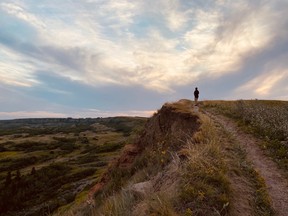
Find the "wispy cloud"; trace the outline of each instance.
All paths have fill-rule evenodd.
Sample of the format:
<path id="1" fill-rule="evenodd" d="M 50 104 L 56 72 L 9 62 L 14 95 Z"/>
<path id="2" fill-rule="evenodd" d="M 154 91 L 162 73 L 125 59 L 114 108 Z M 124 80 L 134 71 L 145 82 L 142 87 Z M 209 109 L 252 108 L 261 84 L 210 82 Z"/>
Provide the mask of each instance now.
<path id="1" fill-rule="evenodd" d="M 37 111 L 31 112 L 23 111 L 19 112 L 21 111 L 17 112 L 0 112 L 0 119 L 11 119 L 28 118 L 63 118 L 67 117 L 67 114 L 59 113 L 53 113 L 42 111 Z"/>
<path id="2" fill-rule="evenodd" d="M 276 70 L 274 71 L 270 71 L 267 73 L 262 74 L 249 81 L 245 84 L 237 89 L 236 92 L 241 92 L 241 91 L 246 93 L 248 98 L 249 97 L 258 96 L 266 98 L 266 96 L 270 96 L 273 95 L 274 88 L 277 87 L 278 82 L 284 78 L 288 79 L 288 71 L 286 70 L 278 71 L 280 70 Z"/>
<path id="3" fill-rule="evenodd" d="M 288 57 L 288 53 L 279 56 L 275 58 L 271 58 L 271 62 L 266 62 L 263 66 L 263 72 L 253 77 L 253 78 L 237 88 L 235 91 L 235 95 L 246 95 L 246 97 L 252 97 L 269 98 L 284 99 L 287 94 L 287 89 L 284 83 L 288 83 L 288 63 L 286 60 Z"/>
<path id="4" fill-rule="evenodd" d="M 33 118 L 66 118 L 70 117 L 79 118 L 85 118 L 89 117 L 93 118 L 102 117 L 108 117 L 125 116 L 129 116 L 134 117 L 138 116 L 145 117 L 151 117 L 152 115 L 155 111 L 136 111 L 134 110 L 130 111 L 126 111 L 120 112 L 122 111 L 114 112 L 101 111 L 97 110 L 87 111 L 82 110 L 82 111 L 73 112 L 69 113 L 65 112 L 62 113 L 42 111 L 35 111 L 31 112 L 27 111 L 9 112 L 0 112 L 0 118 L 1 120 L 6 119 L 12 119 Z"/>
<path id="5" fill-rule="evenodd" d="M 52 87 L 48 81 L 38 79 L 44 74 L 50 75 L 93 88 L 122 87 L 128 88 L 137 86 L 149 92 L 155 92 L 161 100 L 168 95 L 172 98 L 179 94 L 176 89 L 198 83 L 211 83 L 221 79 L 231 78 L 230 82 L 236 86 L 228 85 L 226 91 L 237 92 L 237 97 L 245 96 L 252 88 L 259 90 L 253 90 L 255 97 L 269 97 L 269 89 L 277 87 L 280 91 L 270 97 L 287 98 L 287 89 L 281 80 L 286 79 L 286 71 L 287 65 L 282 65 L 283 58 L 288 52 L 288 19 L 287 14 L 288 2 L 284 0 L 277 0 L 270 2 L 265 0 L 247 1 L 214 0 L 202 1 L 164 0 L 155 1 L 151 0 L 138 0 L 134 1 L 124 0 L 85 0 L 77 1 L 65 0 L 61 1 L 55 0 L 34 2 L 30 0 L 2 0 L 0 4 L 0 85 L 7 85 L 13 88 L 25 88 L 28 93 L 36 95 L 33 90 L 41 88 L 44 93 L 42 99 L 51 100 L 50 92 L 65 94 L 69 91 L 62 86 Z M 263 86 L 256 84 L 258 79 L 262 80 Z M 76 98 L 76 94 L 70 94 L 68 98 Z M 208 98 L 214 97 L 209 94 Z"/>
<path id="6" fill-rule="evenodd" d="M 220 76 L 226 73 L 235 72 L 241 70 L 242 61 L 246 58 L 259 52 L 263 47 L 267 46 L 272 39 L 274 35 L 270 33 L 273 27 L 273 23 L 271 22 L 271 18 L 273 11 L 270 11 L 264 6 L 250 8 L 248 3 L 232 2 L 226 5 L 222 5 L 212 13 L 201 10 L 197 11 L 196 20 L 197 26 L 185 34 L 185 39 L 192 52 L 190 61 L 192 69 L 196 70 L 200 70 L 214 76 Z M 221 10 L 229 10 L 228 15 Z"/>

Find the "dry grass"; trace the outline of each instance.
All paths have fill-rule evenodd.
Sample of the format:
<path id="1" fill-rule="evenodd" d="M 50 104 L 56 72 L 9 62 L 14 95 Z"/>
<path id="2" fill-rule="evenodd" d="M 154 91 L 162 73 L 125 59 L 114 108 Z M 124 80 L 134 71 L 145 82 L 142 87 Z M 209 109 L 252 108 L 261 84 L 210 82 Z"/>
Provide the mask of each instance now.
<path id="1" fill-rule="evenodd" d="M 270 215 L 270 216 L 274 215 L 270 198 L 268 194 L 267 187 L 264 180 L 259 174 L 253 167 L 251 163 L 247 161 L 246 151 L 244 151 L 235 138 L 221 126 L 219 124 L 219 131 L 222 135 L 222 140 L 226 143 L 224 148 L 225 150 L 225 156 L 226 160 L 229 165 L 228 170 L 228 175 L 232 178 L 236 176 L 237 181 L 233 180 L 233 184 L 238 184 L 238 187 L 241 188 L 240 191 L 236 191 L 236 196 L 241 196 L 241 199 L 249 199 L 249 195 L 253 197 L 253 199 L 249 200 L 249 207 L 252 207 L 251 212 L 255 215 Z M 241 189 L 246 191 L 244 194 L 241 194 Z M 238 205 L 236 197 L 236 203 L 233 205 Z M 239 176 L 242 179 L 239 183 Z M 247 195 L 247 191 L 249 191 Z"/>
<path id="2" fill-rule="evenodd" d="M 229 165 L 228 169 L 231 176 L 237 176 L 236 179 L 241 178 L 240 187 L 244 187 L 247 197 L 245 197 L 245 193 L 241 195 L 241 190 L 237 192 L 237 196 L 243 196 L 247 199 L 249 199 L 249 207 L 252 207 L 251 212 L 255 215 L 274 215 L 274 211 L 272 208 L 271 200 L 269 196 L 265 182 L 259 174 L 253 167 L 251 163 L 247 161 L 246 153 L 241 147 L 237 141 L 228 131 L 223 128 L 223 126 L 219 125 L 219 133 L 222 134 L 222 138 L 223 142 L 228 143 L 225 147 L 225 154 L 228 161 Z M 237 110 L 238 102 L 234 101 L 212 101 L 206 102 L 205 107 L 212 108 L 212 112 L 219 112 L 225 115 L 234 119 L 239 120 L 239 114 Z M 250 103 L 258 103 L 258 101 L 253 101 Z M 269 102 L 265 102 L 266 104 L 270 104 Z M 249 194 L 247 194 L 247 190 L 249 190 Z M 279 103 L 273 104 L 274 106 Z M 237 203 L 233 204 L 237 206 Z"/>
<path id="3" fill-rule="evenodd" d="M 201 115 L 202 124 L 200 132 L 196 133 L 186 144 L 184 149 L 180 150 L 179 155 L 185 155 L 188 159 L 183 164 L 178 166 L 179 179 L 179 183 L 175 185 L 177 193 L 169 194 L 162 191 L 150 193 L 149 196 L 140 197 L 136 197 L 132 194 L 127 192 L 126 188 L 134 182 L 127 179 L 125 186 L 119 192 L 112 194 L 102 204 L 99 211 L 93 215 L 132 215 L 132 206 L 136 206 L 142 204 L 145 206 L 145 215 L 164 215 L 168 216 L 181 215 L 224 215 L 228 212 L 229 198 L 229 183 L 226 174 L 226 165 L 223 159 L 223 154 L 220 140 L 211 120 Z M 164 140 L 153 146 L 153 149 L 147 148 L 140 157 L 136 159 L 134 166 L 137 167 L 138 172 L 142 172 L 142 178 L 138 179 L 136 182 L 151 180 L 156 175 L 163 171 L 165 177 L 165 169 L 171 162 L 173 153 L 168 150 Z M 179 103 L 165 105 L 172 106 L 177 112 L 186 113 L 191 113 L 191 101 L 186 100 Z M 162 181 L 165 181 L 164 176 Z"/>
<path id="4" fill-rule="evenodd" d="M 136 183 L 148 181 L 153 181 L 161 172 L 165 177 L 165 168 L 176 160 L 177 157 L 173 151 L 170 142 L 171 144 L 170 136 L 166 136 L 154 141 L 153 145 L 147 146 L 143 152 L 137 157 L 131 167 L 127 170 L 112 170 L 111 175 L 111 180 L 96 197 L 96 201 L 99 205 L 96 207 L 94 215 L 132 215 L 133 211 L 132 206 L 144 205 L 148 215 L 169 215 L 173 216 L 176 215 L 174 208 L 174 204 L 177 200 L 177 195 L 164 192 L 160 189 L 144 196 L 140 196 L 130 191 L 129 187 Z M 166 106 L 174 108 L 176 112 L 186 113 L 190 114 L 191 102 L 187 100 L 179 103 L 166 104 Z M 165 180 L 160 178 L 159 181 L 163 181 L 163 185 Z M 178 140 L 182 140 L 180 136 Z"/>
<path id="5" fill-rule="evenodd" d="M 132 208 L 135 204 L 137 200 L 137 196 L 130 191 L 128 190 L 121 190 L 120 192 L 115 194 L 115 195 L 109 197 L 105 202 L 100 209 L 101 210 L 94 210 L 93 214 L 91 215 L 104 216 L 110 216 L 131 215 L 131 210 Z"/>
<path id="6" fill-rule="evenodd" d="M 137 157 L 130 169 L 124 172 L 120 171 L 115 171 L 112 176 L 111 182 L 96 199 L 97 207 L 91 210 L 86 209 L 87 214 L 83 211 L 83 215 L 102 216 L 135 215 L 135 209 L 139 208 L 143 210 L 137 216 L 147 215 L 154 216 L 170 216 L 183 215 L 187 216 L 198 215 L 228 215 L 230 206 L 231 191 L 228 173 L 231 168 L 227 163 L 227 150 L 225 149 L 229 143 L 223 143 L 221 136 L 222 131 L 214 125 L 213 121 L 206 116 L 199 114 L 201 121 L 201 128 L 184 146 L 177 154 L 167 147 L 169 140 L 163 140 L 154 145 L 147 148 L 142 152 L 141 156 Z M 177 155 L 183 156 L 187 159 L 177 165 L 178 178 L 179 183 L 175 185 L 177 193 L 158 191 L 154 191 L 143 196 L 131 191 L 129 188 L 136 183 L 155 180 L 156 177 L 160 172 L 163 177 L 158 179 L 164 183 L 170 178 L 165 179 L 165 174 L 167 177 L 167 168 L 175 159 L 177 162 Z M 242 170 L 243 166 L 233 170 L 241 175 L 247 175 L 255 185 L 255 196 L 257 199 L 256 208 L 262 206 L 263 210 L 255 212 L 264 215 L 269 211 L 270 204 L 267 198 L 266 187 L 253 169 L 248 167 Z M 177 103 L 165 104 L 182 113 L 191 113 L 191 108 L 192 102 L 188 100 L 182 100 Z M 240 153 L 241 158 L 235 157 L 234 164 L 240 164 L 246 160 L 244 154 Z M 234 152 L 241 151 L 234 146 L 231 146 Z M 233 106 L 233 102 L 229 102 L 227 113 L 229 110 L 229 106 Z"/>
<path id="7" fill-rule="evenodd" d="M 223 159 L 223 154 L 221 144 L 214 125 L 211 120 L 206 117 L 201 115 L 202 125 L 200 130 L 187 145 L 186 149 L 182 151 L 188 158 L 188 159 L 183 168 L 182 184 L 181 185 L 181 201 L 183 206 L 182 213 L 186 215 L 226 215 L 229 203 L 229 195 L 230 191 L 228 179 L 226 175 L 226 165 Z"/>
<path id="8" fill-rule="evenodd" d="M 133 210 L 133 206 L 136 206 L 140 202 L 144 203 L 147 207 L 147 211 L 151 212 L 151 216 L 153 212 L 165 212 L 169 215 L 171 215 L 166 212 L 172 211 L 170 207 L 171 202 L 165 194 L 160 195 L 158 194 L 143 196 L 131 191 L 131 186 L 137 183 L 151 180 L 152 177 L 157 175 L 171 160 L 171 155 L 164 148 L 164 143 L 159 143 L 158 148 L 152 149 L 152 147 L 146 148 L 139 157 L 137 157 L 134 163 L 129 170 L 124 171 L 124 173 L 115 171 L 113 173 L 111 181 L 109 183 L 96 198 L 96 204 L 97 202 L 101 205 L 96 206 L 92 215 L 95 216 L 101 215 L 106 216 L 113 215 L 132 215 Z M 158 201 L 162 203 L 162 205 L 158 205 Z M 110 191 L 112 187 L 114 190 Z M 134 170 L 134 172 L 130 171 Z M 154 200 L 153 195 L 155 198 Z"/>
<path id="9" fill-rule="evenodd" d="M 164 106 L 168 106 L 173 108 L 176 111 L 182 113 L 189 113 L 187 114 L 191 113 L 191 110 L 193 106 L 193 102 L 190 100 L 185 99 L 181 99 L 181 100 L 175 103 L 176 102 L 172 103 L 165 103 Z"/>
<path id="10" fill-rule="evenodd" d="M 284 101 L 271 101 L 251 100 L 247 101 L 242 100 L 238 101 L 207 101 L 203 103 L 205 107 L 220 113 L 237 120 L 244 130 L 257 136 L 264 141 L 260 143 L 260 147 L 265 150 L 266 154 L 273 158 L 276 163 L 286 172 L 288 177 L 288 102 Z"/>
<path id="11" fill-rule="evenodd" d="M 282 101 L 275 101 L 247 100 L 241 100 L 237 101 L 207 101 L 203 103 L 207 107 L 212 107 L 216 108 L 220 112 L 225 114 L 228 116 L 241 120 L 244 124 L 249 125 L 254 132 L 265 137 L 272 139 L 276 139 L 281 141 L 288 140 L 288 102 Z"/>
<path id="12" fill-rule="evenodd" d="M 151 216 L 175 216 L 179 215 L 175 210 L 173 204 L 174 206 L 173 200 L 174 202 L 176 197 L 174 197 L 170 195 L 170 197 L 166 194 L 160 194 L 162 193 L 150 197 L 150 198 L 148 201 L 149 213 L 147 213 Z"/>

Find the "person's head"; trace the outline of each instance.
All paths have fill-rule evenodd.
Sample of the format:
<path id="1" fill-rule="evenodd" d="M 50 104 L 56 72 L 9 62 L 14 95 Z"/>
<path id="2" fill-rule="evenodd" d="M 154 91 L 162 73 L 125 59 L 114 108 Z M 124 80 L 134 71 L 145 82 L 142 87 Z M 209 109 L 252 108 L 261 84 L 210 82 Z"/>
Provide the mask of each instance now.
<path id="1" fill-rule="evenodd" d="M 197 86 L 195 89 L 196 90 L 198 90 Z"/>

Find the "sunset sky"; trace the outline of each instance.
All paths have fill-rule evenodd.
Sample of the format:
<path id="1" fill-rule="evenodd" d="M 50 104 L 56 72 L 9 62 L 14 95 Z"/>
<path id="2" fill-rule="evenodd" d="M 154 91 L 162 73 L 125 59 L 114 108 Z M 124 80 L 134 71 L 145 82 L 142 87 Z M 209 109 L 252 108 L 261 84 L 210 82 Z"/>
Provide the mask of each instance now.
<path id="1" fill-rule="evenodd" d="M 193 99 L 194 88 L 198 87 L 200 91 L 200 100 L 213 99 L 273 99 L 288 100 L 288 0 L 133 0 L 0 0 L 0 119 L 7 119 L 37 117 L 91 117 L 125 115 L 140 116 L 149 116 L 166 102 L 176 101 L 182 98 Z"/>

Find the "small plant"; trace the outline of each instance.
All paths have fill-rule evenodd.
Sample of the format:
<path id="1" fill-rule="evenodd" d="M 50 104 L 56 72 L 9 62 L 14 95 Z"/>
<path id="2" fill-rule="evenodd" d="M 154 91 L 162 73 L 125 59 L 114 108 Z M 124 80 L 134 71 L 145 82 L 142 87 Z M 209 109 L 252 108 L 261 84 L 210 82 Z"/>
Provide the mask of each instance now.
<path id="1" fill-rule="evenodd" d="M 171 197 L 167 197 L 167 195 L 162 194 L 158 194 L 155 196 L 150 197 L 148 204 L 149 210 L 149 215 L 166 216 L 176 216 L 180 215 L 174 210 L 174 208 Z"/>

